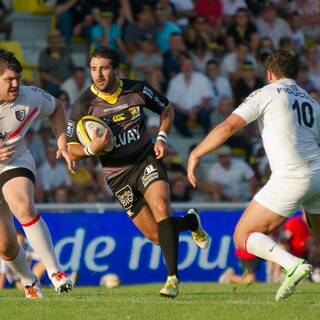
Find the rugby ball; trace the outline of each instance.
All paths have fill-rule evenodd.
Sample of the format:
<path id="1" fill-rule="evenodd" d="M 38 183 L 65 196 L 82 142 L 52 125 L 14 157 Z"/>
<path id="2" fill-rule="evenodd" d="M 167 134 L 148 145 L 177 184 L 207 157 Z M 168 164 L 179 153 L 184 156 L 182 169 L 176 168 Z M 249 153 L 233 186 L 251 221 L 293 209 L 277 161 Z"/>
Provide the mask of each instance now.
<path id="1" fill-rule="evenodd" d="M 105 274 L 105 275 L 101 277 L 100 281 L 100 285 L 106 287 L 110 289 L 112 288 L 116 288 L 120 286 L 120 280 L 116 273 L 110 273 L 109 274 Z"/>
<path id="2" fill-rule="evenodd" d="M 81 118 L 78 122 L 76 128 L 77 135 L 82 145 L 86 147 L 87 146 L 91 143 L 95 130 L 98 136 L 102 136 L 105 132 L 106 130 L 110 130 L 111 134 L 111 141 L 109 145 L 104 151 L 108 152 L 112 151 L 114 145 L 113 144 L 113 137 L 112 132 L 108 125 L 103 121 L 97 117 L 91 116 L 88 115 Z"/>

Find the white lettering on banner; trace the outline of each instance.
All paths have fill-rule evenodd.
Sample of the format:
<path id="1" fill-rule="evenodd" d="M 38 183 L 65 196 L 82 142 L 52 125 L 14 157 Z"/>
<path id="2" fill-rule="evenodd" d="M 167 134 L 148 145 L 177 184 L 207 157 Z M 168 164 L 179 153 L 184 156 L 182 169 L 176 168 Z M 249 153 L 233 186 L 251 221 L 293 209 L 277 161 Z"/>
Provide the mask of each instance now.
<path id="1" fill-rule="evenodd" d="M 108 264 L 104 264 L 98 265 L 95 261 L 96 258 L 104 258 L 111 254 L 114 250 L 116 246 L 116 242 L 115 241 L 112 237 L 106 236 L 100 236 L 91 241 L 86 250 L 84 260 L 85 258 L 85 262 L 88 269 L 97 272 L 102 272 L 108 270 L 109 268 Z M 99 245 L 101 246 L 101 244 L 104 244 L 104 248 L 102 249 L 98 252 L 96 252 Z"/>
<path id="2" fill-rule="evenodd" d="M 64 250 L 66 246 L 71 245 L 71 252 L 68 256 L 70 257 L 69 261 L 68 261 L 63 264 L 60 260 L 59 262 L 63 270 L 66 270 L 70 268 L 71 270 L 76 271 L 79 269 L 81 259 L 82 251 L 83 244 L 85 235 L 85 230 L 81 228 L 80 228 L 75 231 L 75 236 L 66 237 L 57 242 L 55 246 L 55 253 L 59 260 L 59 258 L 62 254 L 63 248 Z"/>
<path id="3" fill-rule="evenodd" d="M 208 257 L 211 250 L 210 249 L 211 245 L 208 250 L 200 250 L 199 261 L 199 267 L 205 270 L 211 270 L 215 268 L 225 269 L 227 266 L 227 261 L 228 253 L 230 249 L 231 241 L 231 237 L 229 236 L 223 236 L 220 243 L 218 254 L 215 260 L 211 262 L 208 261 Z"/>
<path id="4" fill-rule="evenodd" d="M 134 237 L 132 243 L 132 247 L 131 254 L 129 262 L 129 266 L 128 264 L 130 270 L 137 270 L 139 267 L 140 263 L 140 257 L 142 254 L 142 250 L 145 246 L 149 247 L 151 251 L 149 267 L 151 270 L 155 270 L 159 268 L 161 255 L 161 250 L 159 246 L 157 246 L 153 245 L 151 241 L 145 238 L 141 237 Z"/>
<path id="5" fill-rule="evenodd" d="M 198 248 L 191 237 L 183 235 L 179 237 L 179 244 L 183 242 L 185 242 L 187 245 L 186 255 L 184 258 L 178 265 L 179 270 L 181 270 L 185 269 L 189 267 L 193 264 L 196 259 L 197 254 L 198 252 Z"/>

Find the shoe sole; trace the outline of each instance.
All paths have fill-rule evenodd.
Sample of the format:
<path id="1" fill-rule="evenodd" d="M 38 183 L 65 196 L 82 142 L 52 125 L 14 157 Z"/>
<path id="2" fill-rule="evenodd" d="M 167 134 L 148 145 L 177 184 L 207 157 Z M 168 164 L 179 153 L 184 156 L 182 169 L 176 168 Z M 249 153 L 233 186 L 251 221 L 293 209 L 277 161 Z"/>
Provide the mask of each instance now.
<path id="1" fill-rule="evenodd" d="M 197 245 L 202 249 L 207 249 L 209 247 L 211 239 L 208 234 L 203 228 L 202 226 L 199 212 L 195 209 L 190 209 L 188 212 L 188 214 L 194 214 L 196 216 L 198 223 L 198 228 L 201 228 L 205 234 L 206 234 L 208 238 L 208 242 L 204 245 L 199 244 L 199 242 L 197 242 L 194 240 Z"/>
<path id="2" fill-rule="evenodd" d="M 65 293 L 71 291 L 73 287 L 72 284 L 73 283 L 68 282 L 60 286 L 57 290 L 57 292 L 61 294 L 61 293 Z"/>
<path id="3" fill-rule="evenodd" d="M 295 281 L 292 286 L 288 287 L 286 291 L 285 291 L 283 295 L 278 298 L 276 296 L 276 300 L 279 301 L 284 301 L 288 299 L 294 292 L 296 288 L 297 285 L 304 279 L 310 276 L 312 272 L 313 269 L 311 265 L 309 265 L 304 271 L 300 278 Z"/>
<path id="4" fill-rule="evenodd" d="M 170 295 L 163 293 L 160 292 L 160 296 L 164 298 L 169 298 L 173 299 L 177 297 L 178 295 L 179 294 L 172 296 L 174 295 Z"/>

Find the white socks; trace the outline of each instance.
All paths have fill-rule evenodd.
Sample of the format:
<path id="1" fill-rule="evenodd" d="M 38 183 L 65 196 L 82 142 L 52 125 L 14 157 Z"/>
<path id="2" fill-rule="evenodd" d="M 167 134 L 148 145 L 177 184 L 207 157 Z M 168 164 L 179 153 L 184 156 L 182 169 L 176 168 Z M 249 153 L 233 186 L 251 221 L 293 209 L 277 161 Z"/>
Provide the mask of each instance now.
<path id="1" fill-rule="evenodd" d="M 299 259 L 285 250 L 278 244 L 268 236 L 262 233 L 254 232 L 249 235 L 246 242 L 246 248 L 248 252 L 266 260 L 274 262 L 278 264 L 287 270 L 293 267 L 298 263 Z"/>
<path id="2" fill-rule="evenodd" d="M 24 286 L 30 286 L 36 281 L 36 277 L 35 276 L 32 272 L 29 264 L 27 261 L 26 254 L 24 250 L 20 246 L 18 255 L 12 260 L 3 260 L 8 267 L 19 276 Z"/>
<path id="3" fill-rule="evenodd" d="M 49 278 L 51 279 L 53 273 L 55 273 L 60 270 L 55 253 L 50 233 L 46 224 L 39 214 L 32 220 L 28 223 L 22 225 L 27 238 L 31 246 L 44 264 L 46 268 Z"/>

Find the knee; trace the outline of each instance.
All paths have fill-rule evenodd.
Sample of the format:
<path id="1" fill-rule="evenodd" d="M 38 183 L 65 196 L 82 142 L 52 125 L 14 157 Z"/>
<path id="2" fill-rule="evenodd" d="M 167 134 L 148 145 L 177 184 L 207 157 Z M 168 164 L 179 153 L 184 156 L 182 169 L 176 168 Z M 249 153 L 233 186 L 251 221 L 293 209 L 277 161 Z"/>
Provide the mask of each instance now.
<path id="1" fill-rule="evenodd" d="M 20 198 L 19 201 L 12 206 L 10 206 L 10 208 L 19 221 L 19 222 L 23 224 L 28 222 L 34 217 L 36 212 L 35 211 L 33 201 L 27 198 Z"/>
<path id="2" fill-rule="evenodd" d="M 236 246 L 238 248 L 242 250 L 246 250 L 246 243 L 247 235 L 236 228 L 235 233 L 234 231 L 233 239 Z"/>
<path id="3" fill-rule="evenodd" d="M 168 201 L 167 201 L 164 199 L 160 200 L 154 205 L 153 212 L 156 218 L 166 218 L 170 215 L 170 209 Z M 155 219 L 157 220 L 159 219 Z"/>
<path id="4" fill-rule="evenodd" d="M 18 255 L 19 249 L 17 245 L 6 241 L 0 244 L 0 256 L 5 260 L 11 260 L 15 258 Z"/>

